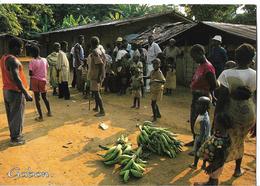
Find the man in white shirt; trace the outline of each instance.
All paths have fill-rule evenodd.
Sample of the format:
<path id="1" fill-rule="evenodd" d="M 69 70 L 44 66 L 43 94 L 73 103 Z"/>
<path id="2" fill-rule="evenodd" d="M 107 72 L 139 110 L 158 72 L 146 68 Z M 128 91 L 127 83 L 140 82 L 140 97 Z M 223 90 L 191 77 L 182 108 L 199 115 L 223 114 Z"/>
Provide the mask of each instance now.
<path id="1" fill-rule="evenodd" d="M 151 34 L 148 38 L 148 43 L 147 60 L 147 75 L 150 75 L 150 73 L 153 69 L 152 61 L 156 58 L 158 54 L 162 52 L 162 51 L 158 44 L 154 42 L 154 38 Z M 149 84 L 150 80 L 147 79 L 146 82 L 146 89 L 149 93 L 150 88 Z"/>

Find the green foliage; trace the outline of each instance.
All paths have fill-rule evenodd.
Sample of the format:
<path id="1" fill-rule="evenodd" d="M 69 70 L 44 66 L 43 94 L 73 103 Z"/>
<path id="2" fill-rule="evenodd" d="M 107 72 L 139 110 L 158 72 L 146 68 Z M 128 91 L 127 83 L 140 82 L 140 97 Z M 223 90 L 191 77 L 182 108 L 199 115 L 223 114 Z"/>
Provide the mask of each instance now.
<path id="1" fill-rule="evenodd" d="M 77 20 L 76 17 L 75 19 L 73 15 L 69 15 L 63 18 L 62 27 L 63 28 L 75 27 L 80 25 L 84 25 L 90 22 L 90 19 L 87 17 L 84 18 L 82 15 L 78 16 Z"/>
<path id="2" fill-rule="evenodd" d="M 225 22 L 231 22 L 231 21 L 236 15 L 236 11 L 238 7 L 238 5 L 185 5 L 185 12 L 186 12 L 188 17 L 192 18 L 194 16 L 196 21 L 206 21 Z"/>
<path id="3" fill-rule="evenodd" d="M 20 34 L 23 30 L 23 29 L 16 15 L 16 11 L 17 13 L 20 9 L 20 6 L 18 5 L 1 5 L 0 8 L 0 24 L 1 22 L 0 32 L 13 34 L 16 35 Z"/>
<path id="4" fill-rule="evenodd" d="M 0 21 L 1 25 L 0 32 L 1 32 L 9 33 L 15 35 L 20 35 L 27 38 L 31 36 L 34 33 L 39 32 L 50 29 L 53 24 L 55 23 L 53 18 L 52 15 L 52 11 L 48 5 L 28 4 L 19 5 L 15 4 L 4 4 L 0 6 Z"/>
<path id="5" fill-rule="evenodd" d="M 232 23 L 243 24 L 252 25 L 256 25 L 256 6 L 254 5 L 245 5 L 242 9 L 242 10 L 246 11 L 242 14 L 235 15 L 237 16 L 231 21 Z"/>

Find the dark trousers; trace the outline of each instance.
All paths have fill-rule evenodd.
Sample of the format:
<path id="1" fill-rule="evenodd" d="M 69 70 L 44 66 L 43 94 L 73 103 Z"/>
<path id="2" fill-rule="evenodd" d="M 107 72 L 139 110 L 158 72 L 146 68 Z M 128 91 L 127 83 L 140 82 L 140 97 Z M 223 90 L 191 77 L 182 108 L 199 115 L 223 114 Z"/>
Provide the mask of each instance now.
<path id="1" fill-rule="evenodd" d="M 69 82 L 65 81 L 61 83 L 59 83 L 59 98 L 62 98 L 65 97 L 63 98 L 67 100 L 70 99 L 70 92 L 68 87 L 68 83 Z"/>
<path id="2" fill-rule="evenodd" d="M 72 87 L 75 88 L 76 84 L 77 74 L 76 73 L 76 69 L 77 68 L 73 67 L 73 74 Z"/>
<path id="3" fill-rule="evenodd" d="M 76 70 L 76 86 L 78 90 L 78 91 L 82 92 L 84 88 L 84 85 L 82 79 L 82 71 L 77 69 Z"/>
<path id="4" fill-rule="evenodd" d="M 9 128 L 10 132 L 10 136 L 12 140 L 14 140 L 20 138 L 22 134 L 24 118 L 25 100 L 25 99 L 22 93 L 20 92 L 13 91 L 9 90 L 4 90 L 3 92 L 4 96 L 4 100 L 6 111 Z"/>
<path id="5" fill-rule="evenodd" d="M 104 111 L 103 102 L 99 91 L 92 91 L 93 94 L 95 99 L 95 105 L 96 103 L 95 108 L 95 109 L 99 110 L 100 113 L 104 113 Z"/>

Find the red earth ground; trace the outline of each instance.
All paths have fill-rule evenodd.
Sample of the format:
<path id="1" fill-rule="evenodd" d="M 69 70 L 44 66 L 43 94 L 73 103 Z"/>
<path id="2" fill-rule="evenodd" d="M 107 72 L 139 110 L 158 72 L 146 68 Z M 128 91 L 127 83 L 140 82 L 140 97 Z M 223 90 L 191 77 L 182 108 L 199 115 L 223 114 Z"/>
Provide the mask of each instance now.
<path id="1" fill-rule="evenodd" d="M 136 124 L 141 123 L 145 120 L 149 120 L 151 115 L 149 95 L 141 100 L 141 107 L 139 110 L 131 109 L 132 99 L 130 95 L 120 96 L 113 94 L 103 94 L 105 108 L 107 113 L 105 117 L 101 118 L 95 118 L 93 111 L 88 109 L 88 100 L 83 99 L 81 94 L 71 88 L 72 100 L 67 101 L 51 96 L 50 90 L 48 93 L 53 113 L 53 117 L 45 117 L 43 122 L 38 122 L 34 121 L 36 114 L 34 103 L 26 103 L 25 121 L 23 133 L 27 142 L 24 146 L 9 147 L 9 132 L 3 100 L 2 91 L 0 97 L 0 184 L 25 185 L 120 185 L 124 184 L 119 176 L 119 171 L 118 166 L 112 167 L 108 167 L 103 164 L 97 153 L 103 153 L 98 146 L 99 144 L 104 145 L 112 145 L 121 134 L 127 135 L 132 143 L 136 146 L 136 137 L 139 132 Z M 134 185 L 191 185 L 196 181 L 206 181 L 207 177 L 201 169 L 193 170 L 187 167 L 193 161 L 193 157 L 188 155 L 192 148 L 183 147 L 183 152 L 174 159 L 152 155 L 148 163 L 146 174 L 142 179 L 131 179 L 127 184 Z M 174 92 L 173 96 L 168 97 L 164 96 L 163 100 L 160 104 L 161 112 L 163 117 L 155 125 L 169 128 L 174 132 L 179 134 L 178 138 L 184 142 L 188 142 L 192 139 L 188 121 L 189 115 L 189 108 L 191 100 L 189 89 L 181 87 L 177 87 L 177 91 Z M 246 171 L 244 175 L 239 178 L 232 177 L 234 166 L 234 161 L 226 164 L 222 175 L 220 179 L 221 185 L 256 185 L 256 140 L 247 138 L 245 145 L 245 153 L 242 164 L 242 168 Z M 12 178 L 8 177 L 8 172 L 15 167 L 19 167 L 21 171 L 25 171 L 29 168 L 34 172 L 48 172 L 49 177 L 34 178 Z M 106 131 L 99 128 L 101 122 L 106 123 L 109 127 Z M 42 105 L 44 112 L 46 111 L 43 104 Z M 93 101 L 90 106 L 93 107 Z M 2 83 L 0 79 L 0 87 Z"/>

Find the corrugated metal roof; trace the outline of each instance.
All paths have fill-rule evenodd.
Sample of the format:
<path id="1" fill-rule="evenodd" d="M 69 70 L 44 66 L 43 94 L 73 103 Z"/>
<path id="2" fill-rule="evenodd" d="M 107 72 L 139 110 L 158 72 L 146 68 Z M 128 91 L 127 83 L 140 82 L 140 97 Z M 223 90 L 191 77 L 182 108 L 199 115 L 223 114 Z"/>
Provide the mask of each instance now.
<path id="1" fill-rule="evenodd" d="M 151 18 L 168 15 L 170 16 L 173 15 L 180 18 L 181 19 L 190 23 L 195 22 L 190 19 L 179 13 L 172 11 L 168 11 L 166 12 L 153 14 L 149 14 L 139 17 L 131 18 L 122 20 L 110 21 L 112 20 L 99 22 L 95 23 L 92 23 L 85 25 L 69 28 L 52 31 L 41 33 L 41 35 L 64 32 L 78 30 L 91 28 L 98 27 L 108 26 L 113 25 L 117 26 L 127 24 L 132 23 L 146 19 Z"/>
<path id="2" fill-rule="evenodd" d="M 179 34 L 184 32 L 197 25 L 199 23 L 188 23 L 178 22 L 176 23 L 167 23 L 160 25 L 155 25 L 151 28 L 140 34 L 136 39 L 132 40 L 133 43 L 136 43 L 144 46 L 148 44 L 148 40 L 147 40 L 149 35 L 153 35 L 155 40 L 158 44 L 160 44 L 178 35 Z"/>
<path id="3" fill-rule="evenodd" d="M 235 24 L 224 23 L 210 22 L 188 23 L 179 22 L 177 23 L 169 23 L 157 25 L 154 25 L 152 28 L 148 29 L 139 35 L 136 39 L 132 40 L 132 42 L 137 43 L 141 45 L 146 46 L 148 42 L 147 39 L 149 35 L 153 35 L 155 39 L 155 41 L 159 44 L 163 43 L 171 38 L 175 37 L 180 34 L 186 31 L 189 32 L 191 28 L 195 29 L 200 26 L 205 25 L 212 28 L 220 30 L 233 35 L 240 36 L 238 37 L 249 39 L 253 41 L 256 41 L 256 26 L 247 25 Z"/>
<path id="4" fill-rule="evenodd" d="M 232 34 L 249 39 L 256 41 L 256 26 L 248 25 L 237 24 L 223 23 L 213 22 L 203 21 L 202 23 L 211 27 L 213 27 L 217 29 L 221 30 L 228 33 Z"/>

